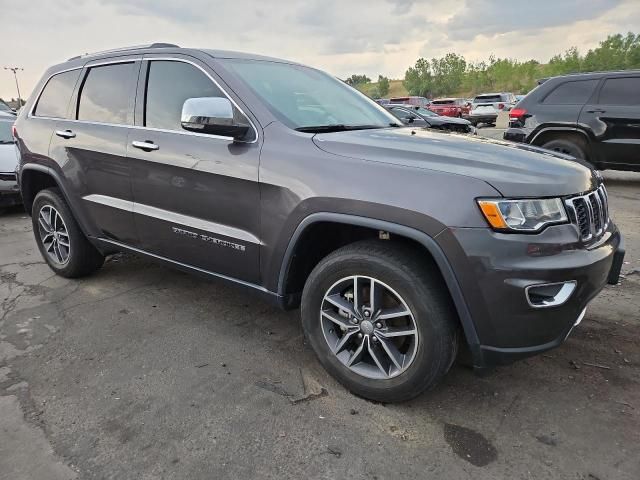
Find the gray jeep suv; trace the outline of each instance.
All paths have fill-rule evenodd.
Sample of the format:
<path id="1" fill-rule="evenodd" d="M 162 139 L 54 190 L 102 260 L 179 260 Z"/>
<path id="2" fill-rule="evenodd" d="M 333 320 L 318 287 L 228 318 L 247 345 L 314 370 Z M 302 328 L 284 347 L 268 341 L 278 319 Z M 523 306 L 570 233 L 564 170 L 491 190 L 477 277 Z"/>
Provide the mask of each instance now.
<path id="1" fill-rule="evenodd" d="M 163 43 L 78 57 L 49 69 L 16 121 L 15 135 L 20 156 L 19 183 L 40 252 L 53 270 L 64 277 L 78 277 L 96 271 L 109 253 L 130 251 L 206 277 L 226 280 L 259 294 L 284 308 L 300 307 L 305 336 L 325 368 L 354 393 L 379 401 L 405 401 L 437 383 L 449 369 L 460 347 L 474 367 L 483 368 L 538 353 L 559 345 L 584 316 L 586 306 L 608 281 L 616 283 L 623 254 L 621 235 L 608 215 L 606 189 L 597 173 L 568 157 L 532 147 L 401 126 L 393 115 L 346 84 L 316 69 L 283 60 L 224 51 L 183 49 Z"/>

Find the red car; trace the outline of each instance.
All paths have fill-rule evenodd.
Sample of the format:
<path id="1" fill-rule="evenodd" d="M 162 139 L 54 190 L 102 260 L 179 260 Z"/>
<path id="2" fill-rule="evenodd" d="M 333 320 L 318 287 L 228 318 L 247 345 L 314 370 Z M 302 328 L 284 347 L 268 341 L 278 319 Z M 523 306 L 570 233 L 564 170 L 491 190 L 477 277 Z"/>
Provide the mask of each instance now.
<path id="1" fill-rule="evenodd" d="M 461 117 L 468 115 L 470 111 L 470 104 L 466 99 L 460 98 L 444 98 L 442 99 L 436 99 L 431 102 L 428 108 L 435 113 L 443 116 L 456 117 Z"/>

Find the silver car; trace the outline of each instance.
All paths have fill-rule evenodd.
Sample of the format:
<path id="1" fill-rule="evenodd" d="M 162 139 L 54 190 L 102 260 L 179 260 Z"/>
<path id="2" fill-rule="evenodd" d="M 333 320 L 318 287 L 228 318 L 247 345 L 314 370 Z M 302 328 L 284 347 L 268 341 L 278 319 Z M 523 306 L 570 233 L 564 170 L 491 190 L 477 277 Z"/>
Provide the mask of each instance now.
<path id="1" fill-rule="evenodd" d="M 11 128 L 16 119 L 14 115 L 0 113 L 0 208 L 20 204 L 22 203 L 20 194 L 16 179 L 16 170 L 18 159 L 16 152 L 14 137 L 13 139 Z"/>
<path id="2" fill-rule="evenodd" d="M 516 104 L 516 99 L 513 93 L 503 93 L 491 93 L 478 95 L 473 99 L 470 112 L 467 118 L 475 126 L 481 123 L 491 124 L 495 124 L 498 115 L 500 111 L 509 111 Z"/>

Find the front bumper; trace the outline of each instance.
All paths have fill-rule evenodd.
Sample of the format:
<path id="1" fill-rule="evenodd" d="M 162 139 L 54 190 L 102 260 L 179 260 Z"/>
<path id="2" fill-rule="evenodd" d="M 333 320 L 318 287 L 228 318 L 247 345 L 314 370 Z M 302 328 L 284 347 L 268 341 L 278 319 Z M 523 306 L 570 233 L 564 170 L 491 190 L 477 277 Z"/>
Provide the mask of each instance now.
<path id="1" fill-rule="evenodd" d="M 596 244 L 586 247 L 579 244 L 575 227 L 569 224 L 553 226 L 536 235 L 498 233 L 488 229 L 466 228 L 452 229 L 438 238 L 456 273 L 472 318 L 479 344 L 472 347 L 474 366 L 483 367 L 504 364 L 554 348 L 565 340 L 591 300 L 599 293 L 608 281 L 616 281 L 624 254 L 622 238 L 612 221 L 608 230 Z M 541 308 L 532 306 L 527 295 L 527 287 L 575 281 L 575 287 L 568 299 L 559 305 Z"/>

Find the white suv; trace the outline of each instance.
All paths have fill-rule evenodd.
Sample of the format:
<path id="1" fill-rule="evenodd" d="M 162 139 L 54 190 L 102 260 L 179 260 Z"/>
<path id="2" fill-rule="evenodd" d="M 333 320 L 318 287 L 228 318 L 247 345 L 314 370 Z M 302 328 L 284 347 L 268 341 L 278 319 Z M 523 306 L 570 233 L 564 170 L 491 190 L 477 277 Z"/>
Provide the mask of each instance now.
<path id="1" fill-rule="evenodd" d="M 509 111 L 517 103 L 514 93 L 491 93 L 478 95 L 473 99 L 470 112 L 468 118 L 475 127 L 480 123 L 495 124 L 499 111 Z"/>

